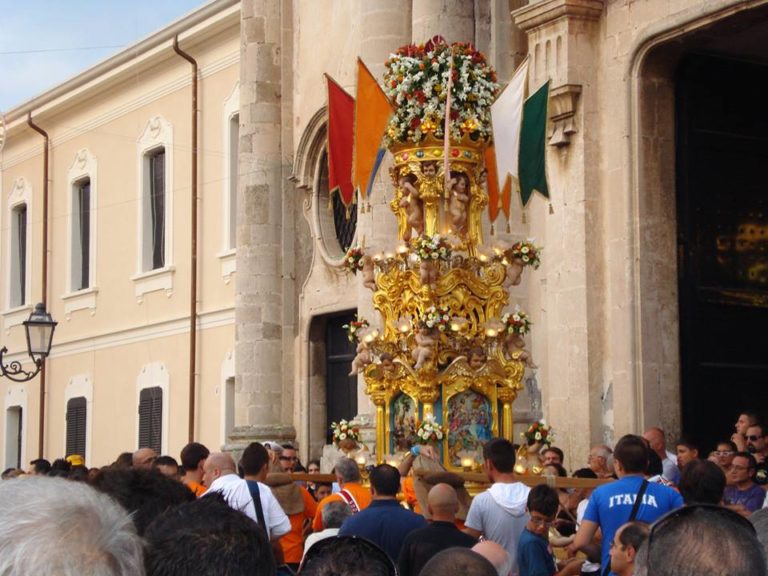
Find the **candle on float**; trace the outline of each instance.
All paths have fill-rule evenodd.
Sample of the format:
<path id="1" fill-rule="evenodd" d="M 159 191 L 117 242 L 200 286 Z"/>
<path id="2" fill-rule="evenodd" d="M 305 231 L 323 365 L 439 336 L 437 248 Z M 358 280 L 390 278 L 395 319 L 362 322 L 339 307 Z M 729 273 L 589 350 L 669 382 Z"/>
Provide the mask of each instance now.
<path id="1" fill-rule="evenodd" d="M 466 470 L 470 470 L 472 468 L 473 464 L 474 463 L 472 458 L 466 457 L 461 459 L 461 463 L 462 467 Z"/>
<path id="2" fill-rule="evenodd" d="M 366 458 L 363 456 L 358 456 L 356 459 L 356 463 L 357 461 L 358 465 L 363 466 L 366 464 Z"/>

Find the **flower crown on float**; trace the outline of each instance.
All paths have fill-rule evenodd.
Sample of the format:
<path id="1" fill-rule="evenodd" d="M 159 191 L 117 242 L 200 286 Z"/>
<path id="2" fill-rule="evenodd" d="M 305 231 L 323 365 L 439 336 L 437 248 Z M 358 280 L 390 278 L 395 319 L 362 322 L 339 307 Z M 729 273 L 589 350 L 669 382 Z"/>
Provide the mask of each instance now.
<path id="1" fill-rule="evenodd" d="M 538 269 L 540 265 L 540 255 L 542 248 L 535 246 L 532 239 L 524 241 L 520 241 L 514 244 L 508 251 L 508 257 L 515 260 L 519 260 L 524 265 L 530 266 L 534 269 Z"/>
<path id="2" fill-rule="evenodd" d="M 438 139 L 444 139 L 446 101 L 450 86 L 450 104 L 449 138 L 456 142 L 466 137 L 473 141 L 490 141 L 492 133 L 490 114 L 490 107 L 499 89 L 495 72 L 488 64 L 484 55 L 468 43 L 454 43 L 449 45 L 442 37 L 436 36 L 425 44 L 402 46 L 385 61 L 384 90 L 395 106 L 395 111 L 388 125 L 384 143 L 388 147 L 399 144 L 419 143 L 430 135 Z"/>
<path id="3" fill-rule="evenodd" d="M 353 420 L 349 421 L 342 419 L 339 423 L 334 422 L 331 424 L 331 428 L 333 435 L 333 443 L 337 445 L 342 441 L 347 440 L 351 440 L 356 442 L 360 440 L 360 435 L 359 424 Z"/>
<path id="4" fill-rule="evenodd" d="M 370 324 L 367 320 L 356 315 L 355 319 L 348 324 L 344 324 L 342 327 L 347 333 L 347 337 L 350 342 L 355 343 L 359 341 L 359 335 L 360 331 L 370 326 Z"/>
<path id="5" fill-rule="evenodd" d="M 523 336 L 530 332 L 531 322 L 525 312 L 516 305 L 514 313 L 507 313 L 502 316 L 501 321 L 504 326 L 502 330 L 508 334 L 516 334 Z"/>
<path id="6" fill-rule="evenodd" d="M 543 445 L 550 446 L 554 438 L 551 426 L 548 426 L 544 420 L 539 420 L 539 421 L 532 423 L 524 433 L 521 433 L 521 437 L 525 440 L 528 445 L 539 443 Z"/>
<path id="7" fill-rule="evenodd" d="M 415 433 L 415 439 L 420 444 L 426 444 L 443 441 L 444 436 L 444 432 L 441 426 L 434 420 L 434 416 L 430 414 L 425 417 L 418 427 Z"/>

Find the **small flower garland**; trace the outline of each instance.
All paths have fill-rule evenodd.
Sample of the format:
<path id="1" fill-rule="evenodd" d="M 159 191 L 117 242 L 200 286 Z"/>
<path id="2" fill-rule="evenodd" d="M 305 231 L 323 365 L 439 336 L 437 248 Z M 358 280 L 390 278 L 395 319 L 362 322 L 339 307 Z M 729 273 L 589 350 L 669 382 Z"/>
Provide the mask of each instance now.
<path id="1" fill-rule="evenodd" d="M 343 264 L 346 269 L 353 274 L 355 274 L 363 268 L 363 262 L 364 252 L 362 248 L 356 246 L 350 248 L 347 252 L 344 259 Z"/>
<path id="2" fill-rule="evenodd" d="M 515 243 L 509 251 L 511 258 L 520 260 L 525 265 L 531 266 L 534 269 L 538 269 L 540 265 L 540 257 L 542 248 L 534 245 L 532 239 Z"/>
<path id="3" fill-rule="evenodd" d="M 439 260 L 446 261 L 450 259 L 452 254 L 452 247 L 447 238 L 438 234 L 431 236 L 422 235 L 414 241 L 414 250 L 418 258 L 423 261 L 435 261 Z"/>
<path id="4" fill-rule="evenodd" d="M 451 318 L 449 307 L 438 307 L 432 306 L 427 308 L 421 319 L 428 328 L 436 328 L 441 331 L 445 331 L 450 322 Z"/>
<path id="5" fill-rule="evenodd" d="M 442 441 L 444 437 L 444 433 L 440 425 L 435 421 L 433 416 L 428 415 L 418 427 L 415 434 L 416 440 L 419 444 L 428 444 L 434 442 L 438 442 Z"/>
<path id="6" fill-rule="evenodd" d="M 356 315 L 356 318 L 348 324 L 343 325 L 342 327 L 347 333 L 348 340 L 353 343 L 356 343 L 359 339 L 359 331 L 371 326 L 367 320 Z"/>
<path id="7" fill-rule="evenodd" d="M 337 446 L 339 442 L 346 440 L 359 441 L 360 435 L 359 424 L 353 420 L 349 421 L 343 419 L 338 423 L 334 422 L 331 424 L 331 428 L 333 435 L 333 441 Z"/>
<path id="8" fill-rule="evenodd" d="M 530 332 L 531 324 L 532 324 L 527 315 L 523 310 L 516 306 L 514 313 L 507 313 L 502 316 L 501 321 L 504 326 L 503 331 L 509 334 L 517 334 L 522 336 Z"/>
<path id="9" fill-rule="evenodd" d="M 455 43 L 448 45 L 442 37 L 437 36 L 425 44 L 402 46 L 385 61 L 384 90 L 396 108 L 388 126 L 384 141 L 387 147 L 397 143 L 418 143 L 430 135 L 440 139 L 444 138 L 445 114 L 450 73 L 452 77 L 449 135 L 451 140 L 459 140 L 466 134 L 472 139 L 488 141 L 491 137 L 490 107 L 499 88 L 495 71 L 487 62 L 485 56 L 468 43 Z"/>
<path id="10" fill-rule="evenodd" d="M 548 426 L 544 420 L 540 420 L 531 424 L 525 433 L 521 433 L 521 436 L 529 446 L 537 442 L 547 446 L 551 444 L 554 438 L 551 426 Z"/>

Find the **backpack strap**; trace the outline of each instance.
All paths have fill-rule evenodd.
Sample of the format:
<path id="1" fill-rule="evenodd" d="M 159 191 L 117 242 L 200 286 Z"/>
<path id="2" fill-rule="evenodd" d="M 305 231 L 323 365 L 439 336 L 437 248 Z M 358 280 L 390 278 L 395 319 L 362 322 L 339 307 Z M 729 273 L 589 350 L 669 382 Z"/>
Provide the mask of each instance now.
<path id="1" fill-rule="evenodd" d="M 349 490 L 345 489 L 341 489 L 338 493 L 341 498 L 349 505 L 351 509 L 353 514 L 359 513 L 360 509 L 355 499 Z"/>
<path id="2" fill-rule="evenodd" d="M 643 479 L 642 483 L 640 487 L 628 521 L 629 522 L 634 521 L 636 517 L 644 494 L 649 484 L 648 479 Z"/>
<path id="3" fill-rule="evenodd" d="M 269 540 L 269 529 L 266 523 L 260 498 L 260 490 L 257 482 L 253 481 L 249 482 L 249 486 L 254 504 L 259 525 L 261 526 Z"/>
<path id="4" fill-rule="evenodd" d="M 644 494 L 649 484 L 648 480 L 644 478 L 639 489 L 632 509 L 629 517 L 628 522 L 634 521 L 637 515 Z M 607 576 L 610 572 L 610 561 L 609 565 L 604 567 L 601 572 L 601 576 Z"/>

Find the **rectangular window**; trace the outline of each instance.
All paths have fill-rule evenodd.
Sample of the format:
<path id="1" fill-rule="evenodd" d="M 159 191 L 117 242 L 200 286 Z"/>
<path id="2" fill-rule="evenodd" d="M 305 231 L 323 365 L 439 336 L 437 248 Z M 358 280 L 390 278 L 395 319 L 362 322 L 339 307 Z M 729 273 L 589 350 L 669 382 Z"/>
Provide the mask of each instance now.
<path id="1" fill-rule="evenodd" d="M 12 220 L 11 225 L 11 274 L 10 307 L 16 307 L 26 304 L 26 293 L 27 259 L 28 250 L 27 243 L 27 204 L 20 204 L 13 208 L 11 216 Z"/>
<path id="2" fill-rule="evenodd" d="M 90 243 L 91 221 L 91 183 L 89 178 L 76 183 L 73 193 L 72 254 L 72 284 L 71 289 L 75 291 L 82 290 L 90 287 L 90 254 L 91 248 Z"/>
<path id="3" fill-rule="evenodd" d="M 150 237 L 151 255 L 148 263 L 152 265 L 148 269 L 159 269 L 165 267 L 165 242 L 166 220 L 165 205 L 166 201 L 165 178 L 165 150 L 161 149 L 154 152 L 148 157 L 149 165 L 149 178 L 148 201 L 150 216 Z"/>
<path id="4" fill-rule="evenodd" d="M 139 416 L 139 439 L 138 437 L 139 448 L 148 447 L 152 448 L 159 454 L 162 450 L 162 410 L 163 394 L 161 386 L 142 389 L 140 393 Z"/>
<path id="5" fill-rule="evenodd" d="M 235 114 L 230 120 L 230 152 L 229 183 L 230 187 L 229 194 L 229 244 L 228 248 L 232 249 L 236 248 L 237 210 L 238 176 L 239 140 L 239 115 Z"/>
<path id="6" fill-rule="evenodd" d="M 6 409 L 5 451 L 6 457 L 4 467 L 21 468 L 21 452 L 23 432 L 23 417 L 21 406 L 13 406 Z"/>
<path id="7" fill-rule="evenodd" d="M 66 455 L 78 454 L 85 457 L 86 451 L 86 428 L 87 402 L 85 397 L 78 397 L 70 399 L 67 403 L 66 420 Z"/>

